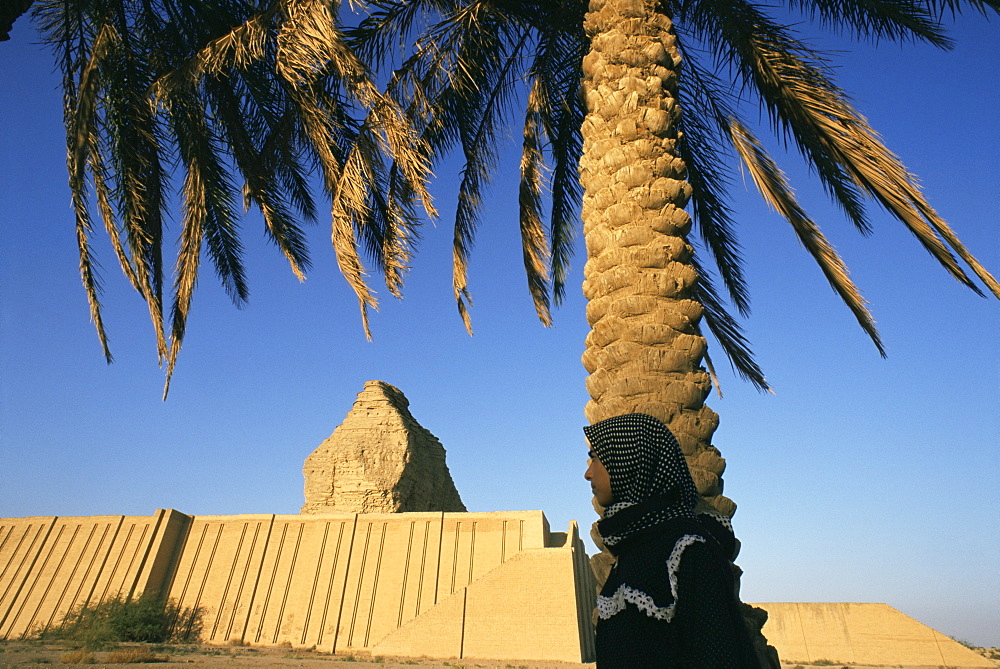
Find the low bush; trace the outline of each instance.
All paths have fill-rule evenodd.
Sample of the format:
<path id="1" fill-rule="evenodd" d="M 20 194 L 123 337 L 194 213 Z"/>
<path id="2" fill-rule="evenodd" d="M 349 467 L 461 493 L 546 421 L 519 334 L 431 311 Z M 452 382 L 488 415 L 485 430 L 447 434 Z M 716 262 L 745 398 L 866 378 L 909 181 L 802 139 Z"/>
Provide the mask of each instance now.
<path id="1" fill-rule="evenodd" d="M 43 630 L 38 636 L 43 639 L 60 639 L 79 643 L 86 649 L 95 649 L 121 642 L 138 642 L 161 643 L 167 642 L 186 643 L 197 642 L 201 633 L 201 612 L 188 608 L 181 609 L 174 601 L 150 596 L 132 599 L 117 597 L 105 600 L 96 605 L 78 607 L 67 613 L 58 625 Z"/>
<path id="2" fill-rule="evenodd" d="M 95 664 L 97 661 L 93 652 L 80 649 L 66 653 L 60 657 L 60 662 L 63 664 Z"/>
<path id="3" fill-rule="evenodd" d="M 142 647 L 133 647 L 116 650 L 108 653 L 103 661 L 110 664 L 130 664 L 160 662 L 168 661 L 168 658 L 155 655 L 150 649 Z"/>

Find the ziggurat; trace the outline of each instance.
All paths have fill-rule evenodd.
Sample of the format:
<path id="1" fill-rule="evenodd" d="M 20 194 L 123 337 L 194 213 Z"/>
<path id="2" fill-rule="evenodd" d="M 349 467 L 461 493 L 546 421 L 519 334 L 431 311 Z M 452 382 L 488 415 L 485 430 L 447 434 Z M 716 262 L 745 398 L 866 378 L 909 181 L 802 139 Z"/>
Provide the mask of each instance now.
<path id="1" fill-rule="evenodd" d="M 593 653 L 592 614 L 594 591 L 588 562 L 574 522 L 566 533 L 551 532 L 542 512 L 191 516 L 172 510 L 159 510 L 152 516 L 37 517 L 0 520 L 0 638 L 20 638 L 59 621 L 70 609 L 118 595 L 134 598 L 153 591 L 202 612 L 204 642 L 313 647 L 331 652 L 370 652 L 374 654 L 588 661 Z"/>

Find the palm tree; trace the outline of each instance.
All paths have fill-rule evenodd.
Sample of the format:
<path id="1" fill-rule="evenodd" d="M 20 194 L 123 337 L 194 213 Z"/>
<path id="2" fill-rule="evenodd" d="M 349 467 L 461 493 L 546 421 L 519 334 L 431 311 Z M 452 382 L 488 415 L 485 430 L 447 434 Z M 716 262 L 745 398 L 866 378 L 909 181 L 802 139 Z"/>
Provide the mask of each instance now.
<path id="1" fill-rule="evenodd" d="M 397 296 L 410 255 L 420 199 L 427 215 L 435 215 L 425 189 L 428 161 L 422 143 L 395 103 L 379 91 L 366 68 L 345 44 L 336 7 L 321 0 L 223 1 L 206 4 L 180 0 L 135 1 L 39 0 L 9 6 L 0 16 L 0 29 L 7 28 L 29 6 L 44 40 L 53 48 L 62 73 L 68 163 L 82 277 L 97 332 L 108 362 L 112 360 L 100 304 L 101 285 L 90 246 L 96 227 L 90 204 L 92 199 L 125 276 L 148 305 L 161 364 L 166 364 L 165 397 L 183 339 L 203 251 L 207 252 L 226 291 L 238 306 L 248 298 L 248 287 L 243 266 L 239 205 L 259 208 L 267 233 L 301 281 L 310 262 L 301 223 L 316 220 L 317 205 L 308 180 L 317 171 L 330 202 L 333 244 L 340 269 L 358 297 L 367 334 L 367 308 L 377 306 L 360 257 L 363 246 Z M 172 247 L 163 232 L 173 196 L 169 182 L 175 171 L 180 177 L 180 239 L 177 244 L 170 316 L 164 314 L 165 251 Z"/>
<path id="2" fill-rule="evenodd" d="M 853 225 L 865 234 L 872 229 L 864 204 L 873 199 L 905 226 L 949 273 L 978 294 L 984 294 L 967 270 L 999 298 L 1000 285 L 969 252 L 922 195 L 913 178 L 834 83 L 826 55 L 810 48 L 762 5 L 742 0 L 532 0 L 381 0 L 351 36 L 353 47 L 377 68 L 398 43 L 415 45 L 390 77 L 387 91 L 407 109 L 435 156 L 457 147 L 465 157 L 454 232 L 454 290 L 459 309 L 468 327 L 466 269 L 484 186 L 497 162 L 497 137 L 518 102 L 524 106 L 520 193 L 520 223 L 528 283 L 541 321 L 549 323 L 550 302 L 561 298 L 580 204 L 587 255 L 584 287 L 590 331 L 583 356 L 590 396 L 585 415 L 591 421 L 638 410 L 661 418 L 679 438 L 701 495 L 720 512 L 731 516 L 736 505 L 722 494 L 723 458 L 710 441 L 719 419 L 705 404 L 714 376 L 704 331 L 711 333 L 736 370 L 759 389 L 769 389 L 736 319 L 728 313 L 718 282 L 742 316 L 750 310 L 733 216 L 725 197 L 735 153 L 768 203 L 782 215 L 880 352 L 885 354 L 871 315 L 839 256 L 795 198 L 784 175 L 741 114 L 745 97 L 765 110 L 773 130 L 797 148 Z M 1000 10 L 998 1 L 816 2 L 784 3 L 860 38 L 926 41 L 944 48 L 950 44 L 941 27 L 942 13 L 967 8 Z M 543 190 L 550 192 L 549 226 L 543 224 Z"/>
<path id="3" fill-rule="evenodd" d="M 785 177 L 741 116 L 741 95 L 756 99 L 779 134 L 798 148 L 847 217 L 862 233 L 871 230 L 864 202 L 872 198 L 905 225 L 948 272 L 980 294 L 961 262 L 997 297 L 1000 287 L 923 197 L 911 176 L 832 81 L 827 60 L 757 4 L 742 0 L 569 0 L 384 0 L 371 4 L 368 18 L 353 30 L 342 27 L 338 4 L 321 0 L 231 1 L 204 6 L 178 0 L 104 2 L 37 0 L 31 11 L 59 60 L 64 80 L 68 162 L 84 283 L 98 335 L 110 360 L 90 242 L 94 229 L 88 198 L 92 197 L 124 273 L 147 303 L 169 382 L 181 344 L 204 246 L 235 303 L 247 299 L 236 208 L 238 200 L 261 211 L 268 233 L 301 279 L 309 260 L 300 224 L 317 216 L 307 177 L 315 166 L 331 203 L 332 237 L 339 266 L 358 297 L 367 333 L 366 309 L 376 305 L 358 252 L 362 244 L 396 295 L 412 252 L 417 203 L 433 216 L 425 186 L 430 158 L 460 146 L 465 160 L 454 234 L 454 292 L 469 331 L 466 271 L 485 185 L 496 165 L 498 137 L 516 100 L 524 100 L 520 219 L 526 273 L 539 318 L 549 324 L 551 302 L 561 299 L 581 202 L 588 259 L 584 284 L 591 330 L 584 352 L 591 422 L 627 411 L 643 411 L 663 419 L 679 437 L 702 495 L 726 515 L 736 508 L 722 493 L 723 460 L 710 441 L 719 419 L 704 403 L 714 377 L 703 331 L 711 333 L 738 372 L 761 390 L 768 385 L 716 283 L 743 316 L 750 310 L 734 222 L 726 201 L 727 159 L 735 152 L 768 202 L 780 212 L 879 350 L 883 351 L 874 322 L 842 261 L 794 197 Z M 920 39 L 946 48 L 940 20 L 944 11 L 1000 9 L 999 0 L 905 0 L 879 3 L 814 1 L 786 3 L 863 38 Z M 176 259 L 169 337 L 163 310 L 164 236 L 172 161 L 181 167 L 182 232 Z M 396 51 L 397 41 L 414 47 L 390 78 L 386 95 L 378 91 L 370 72 Z M 542 220 L 546 186 L 550 210 L 547 230 Z"/>
<path id="4" fill-rule="evenodd" d="M 379 0 L 355 30 L 341 27 L 338 3 L 321 0 L 223 1 L 207 5 L 173 0 L 37 1 L 32 12 L 58 55 L 64 77 L 68 159 L 83 276 L 97 331 L 110 361 L 90 243 L 94 228 L 88 204 L 91 195 L 125 274 L 148 304 L 169 381 L 182 340 L 203 246 L 207 249 L 221 280 L 237 303 L 247 298 L 235 202 L 259 208 L 271 237 L 298 276 L 309 263 L 299 223 L 316 217 L 306 175 L 316 166 L 331 204 L 332 235 L 339 265 L 365 310 L 374 303 L 358 252 L 362 243 L 396 294 L 412 250 L 417 203 L 433 216 L 425 187 L 430 159 L 458 147 L 465 158 L 454 233 L 454 292 L 469 331 L 466 271 L 485 185 L 497 164 L 497 139 L 515 104 L 524 103 L 519 220 L 529 287 L 543 324 L 562 295 L 579 214 L 588 254 L 584 287 L 591 330 L 583 357 L 591 399 L 585 411 L 591 422 L 624 412 L 644 411 L 667 422 L 682 445 L 700 492 L 720 512 L 731 516 L 736 506 L 722 494 L 723 459 L 710 441 L 719 419 L 704 403 L 713 383 L 706 330 L 742 376 L 764 391 L 768 385 L 722 295 L 744 316 L 750 302 L 726 193 L 729 157 L 736 154 L 767 201 L 783 216 L 880 352 L 884 352 L 870 313 L 839 256 L 795 199 L 784 175 L 742 116 L 744 97 L 764 109 L 773 129 L 800 152 L 852 224 L 865 234 L 872 227 L 865 206 L 872 198 L 911 231 L 945 270 L 976 293 L 1000 294 L 1000 287 L 926 201 L 911 176 L 834 83 L 826 56 L 810 48 L 760 3 L 732 0 Z M 946 48 L 941 15 L 967 8 L 1000 11 L 1000 0 L 788 1 L 786 5 L 864 39 L 924 40 Z M 176 264 L 169 345 L 162 312 L 163 227 L 171 160 L 181 167 L 182 232 Z M 369 69 L 382 68 L 400 44 L 413 46 L 380 93 Z M 23 7 L 0 17 L 2 32 Z M 548 187 L 549 223 L 542 223 Z"/>
<path id="5" fill-rule="evenodd" d="M 719 417 L 705 404 L 714 376 L 703 331 L 709 330 L 740 375 L 764 391 L 769 387 L 736 320 L 728 313 L 709 266 L 713 264 L 734 307 L 746 316 L 749 304 L 733 217 L 726 201 L 727 157 L 737 154 L 766 201 L 782 215 L 883 356 L 884 352 L 872 318 L 840 257 L 797 201 L 781 170 L 740 115 L 740 93 L 756 99 L 779 134 L 799 150 L 851 222 L 864 234 L 871 229 L 864 202 L 872 198 L 905 225 L 948 272 L 975 292 L 983 294 L 952 254 L 957 254 L 994 295 L 1000 298 L 1000 285 L 967 250 L 923 196 L 912 177 L 833 82 L 826 60 L 758 5 L 744 0 L 526 0 L 382 0 L 352 36 L 356 50 L 377 65 L 395 42 L 414 43 L 412 54 L 393 72 L 388 90 L 419 124 L 434 156 L 458 146 L 465 157 L 454 232 L 454 292 L 468 328 L 466 269 L 484 185 L 496 163 L 496 137 L 520 92 L 524 105 L 520 192 L 520 224 L 528 284 L 541 321 L 549 323 L 550 297 L 561 297 L 580 202 L 587 255 L 583 285 L 590 329 L 583 358 L 590 397 L 585 413 L 590 422 L 629 412 L 644 412 L 662 419 L 676 435 L 703 500 L 728 517 L 736 505 L 721 493 L 725 462 L 711 442 Z M 817 2 L 788 2 L 860 37 L 926 40 L 946 47 L 937 17 L 945 10 L 967 5 L 1000 11 L 998 2 Z M 759 632 L 767 616 L 744 608 L 763 665 L 777 666 L 776 655 Z M 591 559 L 599 582 L 604 580 L 613 558 L 604 553 Z M 542 224 L 543 187 L 550 187 L 551 211 L 547 231 Z M 421 32 L 422 13 L 440 17 Z"/>

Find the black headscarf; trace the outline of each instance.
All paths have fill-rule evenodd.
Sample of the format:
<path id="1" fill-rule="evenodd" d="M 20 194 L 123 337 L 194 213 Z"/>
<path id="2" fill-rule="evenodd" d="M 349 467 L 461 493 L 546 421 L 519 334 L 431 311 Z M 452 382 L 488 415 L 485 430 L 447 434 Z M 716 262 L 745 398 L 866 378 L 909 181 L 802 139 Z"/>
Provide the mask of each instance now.
<path id="1" fill-rule="evenodd" d="M 614 553 L 621 543 L 637 532 L 675 518 L 695 518 L 693 509 L 699 498 L 697 491 L 678 443 L 670 431 L 660 420 L 640 412 L 613 417 L 583 428 L 593 452 L 608 471 L 613 502 L 605 511 L 603 520 L 597 524 L 604 544 Z"/>
<path id="2" fill-rule="evenodd" d="M 592 451 L 608 471 L 613 501 L 597 526 L 605 545 L 618 558 L 597 598 L 597 667 L 746 668 L 757 666 L 735 594 L 730 564 L 721 547 L 694 514 L 699 497 L 683 455 L 673 435 L 661 421 L 642 413 L 614 417 L 584 428 Z M 728 521 L 719 520 L 719 534 L 729 531 Z"/>

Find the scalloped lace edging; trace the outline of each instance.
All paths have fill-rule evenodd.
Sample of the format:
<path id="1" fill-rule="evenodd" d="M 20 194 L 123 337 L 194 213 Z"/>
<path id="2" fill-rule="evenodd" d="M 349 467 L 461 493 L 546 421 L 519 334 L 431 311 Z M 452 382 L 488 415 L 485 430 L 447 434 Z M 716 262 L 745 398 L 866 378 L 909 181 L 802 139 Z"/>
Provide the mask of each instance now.
<path id="1" fill-rule="evenodd" d="M 611 597 L 598 596 L 597 607 L 599 618 L 606 620 L 624 610 L 627 602 L 631 603 L 651 617 L 668 622 L 672 620 L 676 602 L 672 602 L 668 607 L 657 607 L 652 597 L 643 592 L 622 584 Z"/>
<path id="2" fill-rule="evenodd" d="M 683 552 L 686 548 L 694 543 L 700 542 L 704 543 L 706 539 L 697 535 L 684 535 L 675 544 L 667 561 L 668 579 L 673 601 L 667 607 L 659 607 L 650 595 L 622 583 L 610 597 L 599 595 L 597 599 L 597 607 L 599 618 L 606 620 L 625 609 L 626 603 L 631 603 L 650 617 L 667 622 L 672 621 L 677 601 L 677 573 Z"/>

